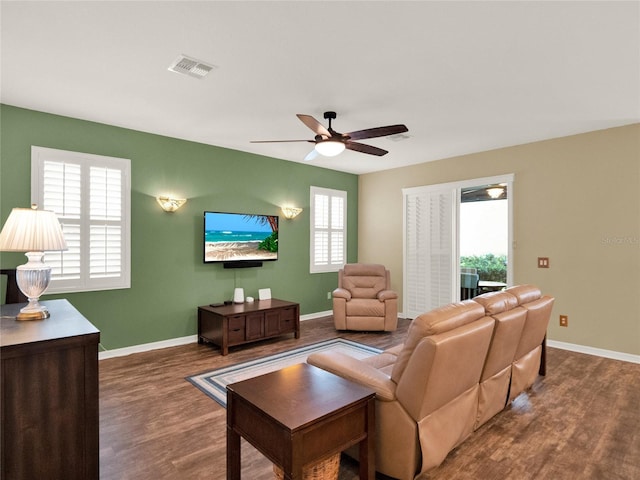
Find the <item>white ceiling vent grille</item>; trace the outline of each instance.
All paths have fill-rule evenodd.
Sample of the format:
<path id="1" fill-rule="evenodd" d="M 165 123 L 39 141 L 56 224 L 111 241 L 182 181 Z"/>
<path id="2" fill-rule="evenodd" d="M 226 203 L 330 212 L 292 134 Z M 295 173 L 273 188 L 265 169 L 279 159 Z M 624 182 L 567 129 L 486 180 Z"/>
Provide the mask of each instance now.
<path id="1" fill-rule="evenodd" d="M 174 72 L 190 76 L 199 79 L 204 77 L 216 67 L 196 59 L 180 54 L 168 69 Z"/>
<path id="2" fill-rule="evenodd" d="M 405 133 L 400 133 L 398 134 L 392 135 L 388 137 L 391 140 L 395 142 L 406 140 L 412 137 L 412 136 Z"/>

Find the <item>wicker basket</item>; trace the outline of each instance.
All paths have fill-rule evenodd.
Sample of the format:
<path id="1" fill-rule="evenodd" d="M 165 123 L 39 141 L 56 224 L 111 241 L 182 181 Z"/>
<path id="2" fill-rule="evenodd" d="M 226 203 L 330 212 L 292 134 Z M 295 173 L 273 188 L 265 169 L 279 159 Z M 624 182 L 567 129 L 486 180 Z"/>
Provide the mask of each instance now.
<path id="1" fill-rule="evenodd" d="M 339 471 L 340 459 L 340 452 L 316 464 L 304 468 L 303 473 L 303 480 L 337 480 Z M 284 480 L 284 475 L 282 469 L 274 464 L 273 469 L 276 480 Z"/>

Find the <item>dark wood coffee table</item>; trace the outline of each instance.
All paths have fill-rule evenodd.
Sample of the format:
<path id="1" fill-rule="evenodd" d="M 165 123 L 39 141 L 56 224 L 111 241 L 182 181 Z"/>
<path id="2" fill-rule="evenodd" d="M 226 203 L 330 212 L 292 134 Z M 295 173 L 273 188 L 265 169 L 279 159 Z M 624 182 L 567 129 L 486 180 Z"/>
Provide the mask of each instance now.
<path id="1" fill-rule="evenodd" d="M 227 386 L 227 480 L 237 480 L 241 479 L 241 436 L 271 461 L 282 469 L 286 480 L 302 480 L 304 467 L 313 465 L 359 443 L 360 479 L 374 480 L 375 476 L 375 391 L 305 363 L 291 366 L 281 370 L 232 384 Z"/>

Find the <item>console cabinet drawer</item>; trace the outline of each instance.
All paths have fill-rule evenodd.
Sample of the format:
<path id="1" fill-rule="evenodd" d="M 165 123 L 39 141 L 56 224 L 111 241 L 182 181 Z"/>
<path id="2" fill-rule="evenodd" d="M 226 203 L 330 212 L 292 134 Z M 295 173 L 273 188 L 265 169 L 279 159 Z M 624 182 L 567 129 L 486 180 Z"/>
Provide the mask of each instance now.
<path id="1" fill-rule="evenodd" d="M 280 317 L 279 328 L 280 332 L 291 332 L 295 331 L 296 327 L 296 317 L 297 309 L 293 307 L 288 308 L 280 309 Z"/>
<path id="2" fill-rule="evenodd" d="M 244 315 L 229 317 L 228 322 L 228 337 L 229 343 L 237 343 L 245 341 L 245 331 L 246 319 Z"/>

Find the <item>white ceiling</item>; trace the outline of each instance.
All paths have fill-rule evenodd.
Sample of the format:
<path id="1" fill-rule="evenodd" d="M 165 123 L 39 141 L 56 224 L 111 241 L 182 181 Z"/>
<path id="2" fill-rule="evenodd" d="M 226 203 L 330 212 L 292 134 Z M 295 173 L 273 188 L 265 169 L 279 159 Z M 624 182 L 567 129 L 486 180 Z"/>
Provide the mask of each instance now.
<path id="1" fill-rule="evenodd" d="M 409 139 L 380 138 L 362 141 L 391 151 L 384 158 L 347 151 L 335 158 L 317 157 L 312 164 L 345 172 L 364 173 L 626 124 L 640 122 L 640 3 L 636 1 L 570 2 L 456 2 L 351 1 L 289 2 L 147 1 L 59 2 L 1 1 L 1 98 L 2 103 L 300 162 L 311 149 L 310 143 L 250 144 L 250 140 L 311 139 L 314 134 L 297 119 L 295 113 L 311 114 L 326 125 L 322 115 L 327 109 L 339 112 L 333 127 L 342 132 L 398 123 L 407 124 Z M 180 53 L 218 66 L 206 79 L 195 79 L 166 70 Z"/>

